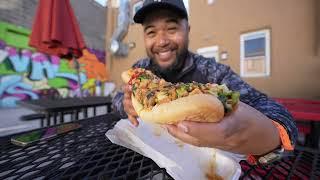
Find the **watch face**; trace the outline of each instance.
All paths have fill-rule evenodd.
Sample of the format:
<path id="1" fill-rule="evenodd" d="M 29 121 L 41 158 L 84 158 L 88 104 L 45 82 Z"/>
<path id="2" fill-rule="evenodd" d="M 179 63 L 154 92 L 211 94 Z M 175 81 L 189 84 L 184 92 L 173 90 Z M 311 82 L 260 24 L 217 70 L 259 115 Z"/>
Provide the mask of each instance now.
<path id="1" fill-rule="evenodd" d="M 110 45 L 110 49 L 113 54 L 117 52 L 119 49 L 119 43 L 117 41 L 113 40 L 112 41 Z"/>
<path id="2" fill-rule="evenodd" d="M 270 163 L 281 158 L 281 157 L 280 155 L 273 152 L 270 153 L 263 156 L 258 159 L 259 163 L 264 164 Z"/>

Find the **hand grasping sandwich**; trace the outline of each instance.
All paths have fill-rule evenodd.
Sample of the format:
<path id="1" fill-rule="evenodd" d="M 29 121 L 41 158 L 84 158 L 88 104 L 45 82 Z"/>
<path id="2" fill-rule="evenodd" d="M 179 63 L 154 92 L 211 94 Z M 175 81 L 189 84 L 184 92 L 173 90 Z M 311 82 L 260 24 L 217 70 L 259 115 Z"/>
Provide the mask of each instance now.
<path id="1" fill-rule="evenodd" d="M 253 151 L 250 146 L 244 146 L 248 141 L 238 136 L 240 131 L 245 135 L 249 132 L 254 132 L 258 130 L 251 124 L 254 117 L 261 120 L 261 124 L 266 127 L 271 126 L 270 131 L 277 132 L 262 114 L 239 101 L 239 93 L 228 89 L 226 85 L 210 84 L 211 83 L 203 84 L 195 82 L 189 83 L 170 83 L 154 75 L 151 71 L 140 68 L 133 68 L 122 73 L 121 77 L 127 85 L 123 100 L 124 108 L 128 115 L 129 119 L 134 125 L 138 126 L 137 116 L 143 120 L 155 123 L 165 124 L 169 133 L 185 142 L 198 146 L 214 147 L 230 151 L 240 152 Z M 262 144 L 258 147 L 265 147 Z M 273 141 L 278 143 L 277 139 Z"/>

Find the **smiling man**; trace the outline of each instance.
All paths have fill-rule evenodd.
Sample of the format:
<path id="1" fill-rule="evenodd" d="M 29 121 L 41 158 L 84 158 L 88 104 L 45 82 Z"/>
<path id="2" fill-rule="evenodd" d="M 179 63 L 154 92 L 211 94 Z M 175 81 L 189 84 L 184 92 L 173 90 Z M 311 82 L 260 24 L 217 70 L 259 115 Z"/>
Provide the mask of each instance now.
<path id="1" fill-rule="evenodd" d="M 297 130 L 295 124 L 287 110 L 269 98 L 264 94 L 258 91 L 245 82 L 228 66 L 218 63 L 213 59 L 205 58 L 188 51 L 190 27 L 188 21 L 188 16 L 182 0 L 145 0 L 141 9 L 137 11 L 134 17 L 134 22 L 142 24 L 145 47 L 148 57 L 138 61 L 132 66 L 148 69 L 158 76 L 170 82 L 190 82 L 226 84 L 231 90 L 241 92 L 239 107 L 231 114 L 227 116 L 219 123 L 202 123 L 187 121 L 174 125 L 167 125 L 166 127 L 169 133 L 183 141 L 198 146 L 212 147 L 243 154 L 248 154 L 251 160 L 255 162 L 267 163 L 282 156 L 284 151 L 292 151 L 297 137 Z M 127 85 L 123 87 L 123 92 L 119 92 L 113 100 L 113 109 L 119 114 L 121 118 L 128 118 L 134 126 L 138 126 L 137 115 L 131 103 L 131 87 Z"/>
<path id="2" fill-rule="evenodd" d="M 189 33 L 190 28 L 186 19 L 181 19 L 181 16 L 169 10 L 160 9 L 151 14 L 143 20 L 144 38 L 147 55 L 152 59 L 154 63 L 156 68 L 164 75 L 168 73 L 173 73 L 178 71 L 182 67 L 184 63 L 188 53 Z"/>

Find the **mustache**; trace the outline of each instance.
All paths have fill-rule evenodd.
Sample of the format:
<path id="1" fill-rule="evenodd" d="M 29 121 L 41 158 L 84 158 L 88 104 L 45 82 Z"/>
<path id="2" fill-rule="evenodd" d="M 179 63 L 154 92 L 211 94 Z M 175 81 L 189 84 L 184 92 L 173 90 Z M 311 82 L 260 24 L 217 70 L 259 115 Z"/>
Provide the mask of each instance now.
<path id="1" fill-rule="evenodd" d="M 158 75 L 158 76 L 170 81 L 170 80 L 166 78 L 170 78 L 172 80 L 171 78 L 176 75 L 179 70 L 181 70 L 182 67 L 184 62 L 186 57 L 187 59 L 188 51 L 187 49 L 182 49 L 182 51 L 178 53 L 176 58 L 172 64 L 168 67 L 162 68 L 154 58 L 150 58 L 151 62 L 151 69 L 156 73 L 154 74 Z"/>
<path id="2" fill-rule="evenodd" d="M 157 53 L 163 52 L 170 51 L 178 49 L 177 46 L 171 45 L 166 45 L 168 46 L 160 47 L 155 47 L 152 51 L 152 52 Z"/>

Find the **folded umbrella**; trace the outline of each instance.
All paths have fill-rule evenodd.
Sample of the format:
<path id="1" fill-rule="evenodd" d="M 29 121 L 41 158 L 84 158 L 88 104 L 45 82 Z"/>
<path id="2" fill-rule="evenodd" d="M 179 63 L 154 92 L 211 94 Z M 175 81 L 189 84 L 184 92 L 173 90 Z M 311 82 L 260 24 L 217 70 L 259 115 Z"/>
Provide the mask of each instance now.
<path id="1" fill-rule="evenodd" d="M 44 53 L 58 56 L 75 60 L 76 67 L 78 74 L 78 81 L 81 93 L 81 88 L 79 70 L 79 64 L 76 58 L 82 57 L 82 50 L 86 47 L 82 36 L 75 16 L 69 0 L 39 0 L 39 2 L 33 24 L 32 31 L 29 42 L 29 45 L 35 48 L 40 52 Z"/>

